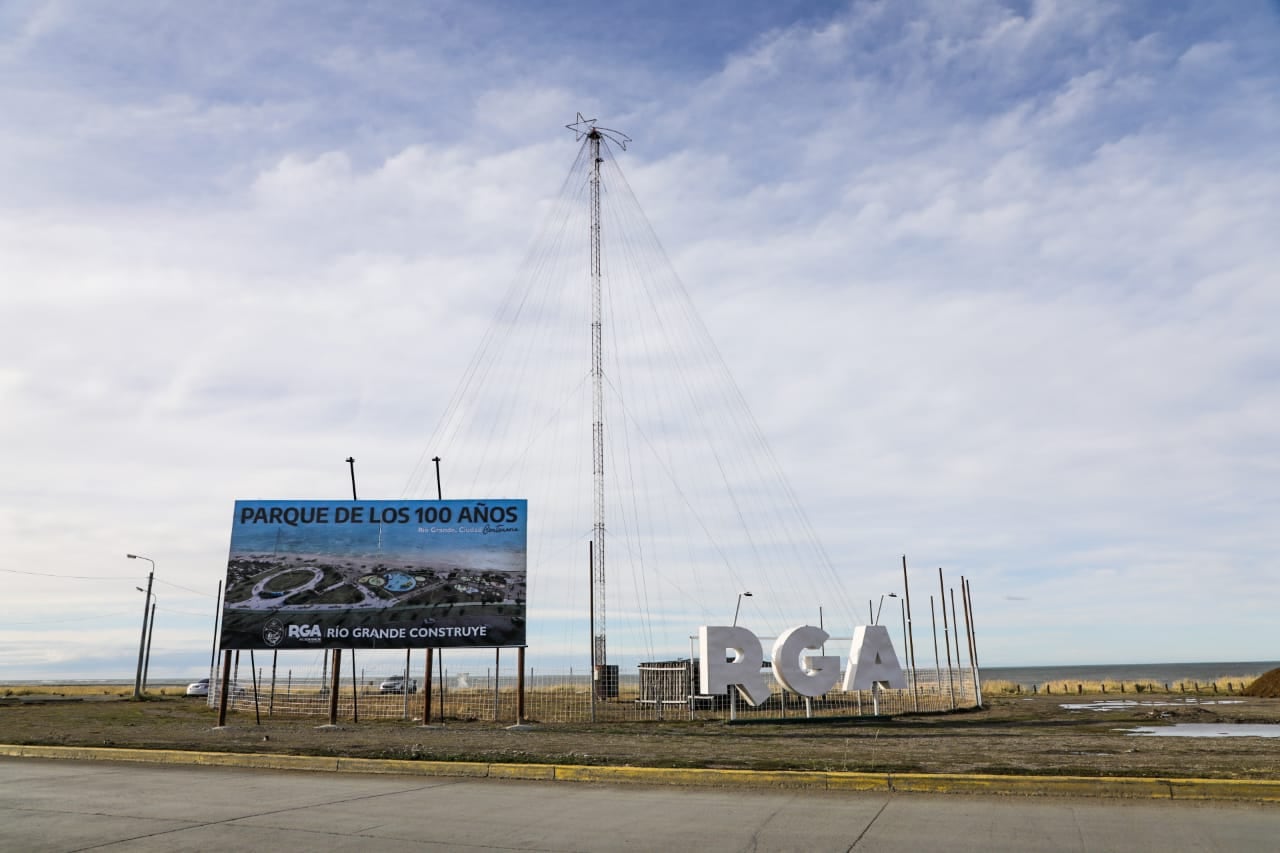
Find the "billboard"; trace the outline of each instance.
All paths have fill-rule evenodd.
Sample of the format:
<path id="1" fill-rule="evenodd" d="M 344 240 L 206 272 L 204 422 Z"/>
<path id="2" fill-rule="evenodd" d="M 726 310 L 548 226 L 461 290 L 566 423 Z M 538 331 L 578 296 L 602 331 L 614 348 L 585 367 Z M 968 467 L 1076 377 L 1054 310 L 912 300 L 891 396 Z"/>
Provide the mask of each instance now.
<path id="1" fill-rule="evenodd" d="M 447 501 L 258 501 L 236 501 L 222 613 L 221 646 L 225 649 L 492 647 L 524 645 L 527 553 L 527 504 L 526 500 Z"/>

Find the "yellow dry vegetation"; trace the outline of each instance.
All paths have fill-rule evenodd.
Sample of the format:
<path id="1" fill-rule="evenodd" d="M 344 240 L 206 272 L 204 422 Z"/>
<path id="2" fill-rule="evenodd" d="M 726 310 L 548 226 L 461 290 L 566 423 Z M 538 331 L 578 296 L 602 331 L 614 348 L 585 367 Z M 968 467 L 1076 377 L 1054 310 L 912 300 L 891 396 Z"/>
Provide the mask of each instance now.
<path id="1" fill-rule="evenodd" d="M 1255 676 L 1218 677 L 1208 681 L 1194 681 L 1186 680 L 1163 683 L 1140 681 L 1097 681 L 1057 680 L 1036 685 L 1031 689 L 1014 682 L 995 680 L 983 683 L 984 695 L 1014 695 L 1026 693 L 1037 693 L 1053 695 L 1186 694 L 1190 695 L 1233 694 L 1257 696 L 1280 696 L 1280 692 L 1264 694 L 1247 692 L 1247 687 Z M 1280 676 L 1276 676 L 1274 689 L 1280 691 Z M 1280 673 L 1278 669 L 1269 674 Z"/>

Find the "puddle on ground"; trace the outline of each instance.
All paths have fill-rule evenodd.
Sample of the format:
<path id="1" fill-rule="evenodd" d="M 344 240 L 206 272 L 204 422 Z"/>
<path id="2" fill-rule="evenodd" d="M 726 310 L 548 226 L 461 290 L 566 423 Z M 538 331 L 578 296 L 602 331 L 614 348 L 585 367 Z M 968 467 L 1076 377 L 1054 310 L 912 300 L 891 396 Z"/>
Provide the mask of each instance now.
<path id="1" fill-rule="evenodd" d="M 1169 726 L 1141 726 L 1125 730 L 1128 734 L 1147 736 L 1215 738 L 1236 737 L 1280 737 L 1280 724 L 1179 723 Z"/>
<path id="2" fill-rule="evenodd" d="M 1149 701 L 1127 700 L 1098 700 L 1093 702 L 1060 704 L 1060 707 L 1066 710 L 1083 710 L 1102 711 L 1131 709 L 1137 707 L 1176 707 L 1210 705 L 1221 705 L 1242 704 L 1244 700 L 1208 700 L 1186 699 L 1184 700 L 1155 700 Z"/>

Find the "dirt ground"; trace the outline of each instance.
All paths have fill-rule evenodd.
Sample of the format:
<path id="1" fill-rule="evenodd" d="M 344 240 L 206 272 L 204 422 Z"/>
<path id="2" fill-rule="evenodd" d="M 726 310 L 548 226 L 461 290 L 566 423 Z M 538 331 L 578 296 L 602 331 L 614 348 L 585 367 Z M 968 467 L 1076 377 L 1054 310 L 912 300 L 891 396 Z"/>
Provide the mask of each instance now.
<path id="1" fill-rule="evenodd" d="M 215 729 L 216 714 L 200 700 L 169 696 L 140 702 L 44 700 L 29 697 L 0 700 L 0 743 L 104 746 L 438 760 L 723 768 L 869 771 L 1280 779 L 1280 741 L 1259 737 L 1145 737 L 1126 733 L 1132 727 L 1180 723 L 1280 723 L 1280 699 L 1252 698 L 1211 699 L 1154 695 L 1108 710 L 1063 708 L 1063 697 L 998 697 L 981 710 L 840 722 L 733 725 L 722 721 L 606 724 L 547 724 L 515 732 L 493 723 L 458 722 L 430 729 L 405 721 L 344 722 L 337 729 L 319 728 L 324 719 L 264 717 L 258 726 L 252 714 L 232 714 L 225 729 Z"/>

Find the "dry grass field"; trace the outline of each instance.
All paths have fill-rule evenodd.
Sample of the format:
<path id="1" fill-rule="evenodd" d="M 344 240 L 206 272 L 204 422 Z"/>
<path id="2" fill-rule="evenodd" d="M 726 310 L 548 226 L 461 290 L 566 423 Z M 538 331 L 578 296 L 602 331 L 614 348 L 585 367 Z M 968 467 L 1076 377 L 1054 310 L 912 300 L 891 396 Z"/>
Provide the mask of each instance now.
<path id="1" fill-rule="evenodd" d="M 234 712 L 223 729 L 215 729 L 216 715 L 202 700 L 158 693 L 180 688 L 154 688 L 148 701 L 111 700 L 113 688 L 77 688 L 78 695 L 43 697 L 16 689 L 0 702 L 0 743 L 48 744 L 331 755 L 383 758 L 755 769 L 831 770 L 1268 779 L 1280 779 L 1280 750 L 1275 739 L 1255 737 L 1192 738 L 1135 736 L 1132 727 L 1187 722 L 1280 724 L 1280 699 L 1243 697 L 1223 683 L 1217 695 L 1127 689 L 1084 695 L 990 693 L 985 709 L 919 715 L 819 721 L 792 720 L 736 725 L 717 720 L 580 724 L 538 724 L 528 731 L 508 731 L 503 723 L 450 720 L 443 727 L 426 728 L 407 720 L 341 721 L 337 729 L 319 728 L 324 719 L 264 714 L 259 725 L 253 713 Z M 1079 710 L 1063 706 L 1083 703 L 1094 706 Z"/>

